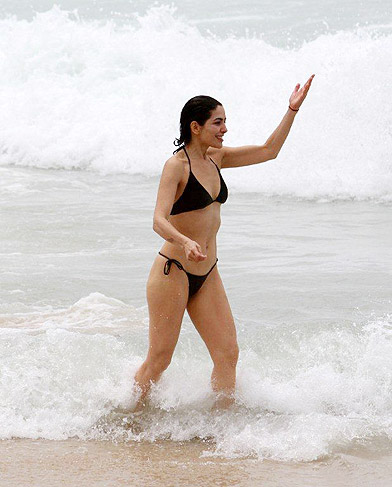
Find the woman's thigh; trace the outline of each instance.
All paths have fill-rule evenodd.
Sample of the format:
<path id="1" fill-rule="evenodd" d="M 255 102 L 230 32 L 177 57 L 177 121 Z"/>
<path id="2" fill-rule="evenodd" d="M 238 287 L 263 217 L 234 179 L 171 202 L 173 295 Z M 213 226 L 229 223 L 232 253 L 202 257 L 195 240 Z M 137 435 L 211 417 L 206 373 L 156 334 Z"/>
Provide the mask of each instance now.
<path id="1" fill-rule="evenodd" d="M 169 275 L 165 275 L 163 271 L 165 262 L 163 257 L 157 256 L 151 269 L 147 284 L 147 298 L 149 313 L 149 355 L 165 353 L 173 353 L 175 347 L 177 343 L 183 317 L 186 307 L 188 296 L 188 282 L 186 274 L 174 265 L 172 265 Z"/>
<path id="2" fill-rule="evenodd" d="M 205 343 L 213 360 L 216 355 L 226 353 L 230 355 L 235 354 L 238 348 L 237 342 L 236 331 L 233 317 L 227 297 L 217 268 L 215 268 L 208 277 L 199 291 L 189 300 L 187 308 L 188 314 Z"/>

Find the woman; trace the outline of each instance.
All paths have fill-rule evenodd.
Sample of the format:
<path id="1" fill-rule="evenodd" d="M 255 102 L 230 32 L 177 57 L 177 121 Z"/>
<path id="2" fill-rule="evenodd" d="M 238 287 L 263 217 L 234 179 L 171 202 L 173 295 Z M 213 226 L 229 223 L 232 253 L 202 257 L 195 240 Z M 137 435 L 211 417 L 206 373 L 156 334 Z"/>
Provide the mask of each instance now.
<path id="1" fill-rule="evenodd" d="M 216 236 L 220 225 L 220 206 L 227 200 L 227 189 L 220 172 L 222 168 L 239 167 L 263 162 L 276 158 L 288 134 L 294 118 L 306 96 L 314 76 L 313 74 L 302 88 L 297 84 L 289 100 L 289 107 L 282 121 L 263 146 L 223 147 L 223 136 L 227 132 L 225 111 L 221 103 L 211 97 L 197 96 L 188 101 L 181 112 L 180 125 L 180 138 L 175 140 L 175 145 L 180 146 L 165 163 L 160 182 L 154 216 L 153 228 L 165 241 L 152 266 L 147 285 L 147 296 L 149 311 L 149 348 L 147 358 L 135 375 L 135 383 L 140 393 L 135 412 L 144 406 L 146 396 L 152 383 L 156 382 L 170 363 L 179 335 L 185 309 L 207 347 L 213 362 L 212 387 L 216 394 L 216 407 L 228 407 L 234 400 L 238 348 L 234 321 L 217 266 Z"/>

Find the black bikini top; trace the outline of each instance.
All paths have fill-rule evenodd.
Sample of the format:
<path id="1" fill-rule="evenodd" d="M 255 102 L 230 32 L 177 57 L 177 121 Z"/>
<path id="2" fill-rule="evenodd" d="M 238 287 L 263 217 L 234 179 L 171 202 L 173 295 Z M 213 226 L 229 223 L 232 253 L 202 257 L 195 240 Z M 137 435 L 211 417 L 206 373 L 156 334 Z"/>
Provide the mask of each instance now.
<path id="1" fill-rule="evenodd" d="M 190 159 L 184 145 L 183 149 L 189 161 L 189 175 L 187 183 L 182 194 L 173 205 L 170 215 L 176 215 L 182 213 L 204 208 L 216 201 L 222 204 L 226 202 L 228 195 L 228 189 L 222 177 L 219 169 L 215 162 L 211 159 L 218 171 L 220 179 L 220 191 L 215 201 L 208 192 L 196 178 L 192 172 Z"/>

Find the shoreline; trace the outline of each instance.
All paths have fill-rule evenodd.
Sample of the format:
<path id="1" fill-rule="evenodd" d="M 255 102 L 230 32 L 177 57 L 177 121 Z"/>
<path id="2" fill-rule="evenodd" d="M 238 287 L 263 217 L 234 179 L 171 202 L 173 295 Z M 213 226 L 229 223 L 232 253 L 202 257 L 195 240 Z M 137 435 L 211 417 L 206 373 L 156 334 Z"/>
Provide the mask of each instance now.
<path id="1" fill-rule="evenodd" d="M 196 486 L 211 487 L 216 485 L 245 487 L 283 485 L 287 487 L 302 487 L 318 485 L 317 487 L 335 487 L 352 485 L 358 487 L 375 487 L 388 485 L 392 474 L 392 455 L 387 455 L 376 458 L 363 455 L 339 454 L 333 458 L 308 462 L 282 462 L 249 458 L 222 458 L 201 456 L 209 445 L 201 441 L 182 442 L 160 441 L 152 443 L 140 442 L 131 442 L 119 444 L 108 441 L 88 441 L 73 439 L 59 441 L 51 440 L 14 439 L 0 441 L 0 486 L 14 487 L 50 487 L 69 485 L 104 487 L 124 485 L 169 486 L 192 487 Z"/>

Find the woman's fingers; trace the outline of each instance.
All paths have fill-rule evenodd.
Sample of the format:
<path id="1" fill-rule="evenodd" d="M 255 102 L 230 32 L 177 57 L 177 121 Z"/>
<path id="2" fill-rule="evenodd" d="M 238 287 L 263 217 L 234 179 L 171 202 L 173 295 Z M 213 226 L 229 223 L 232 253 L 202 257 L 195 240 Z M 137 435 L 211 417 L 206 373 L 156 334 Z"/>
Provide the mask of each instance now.
<path id="1" fill-rule="evenodd" d="M 300 91 L 308 91 L 310 87 L 312 81 L 315 75 L 313 74 L 307 81 Z M 300 84 L 296 85 L 299 86 L 299 85 Z"/>
<path id="2" fill-rule="evenodd" d="M 201 246 L 196 242 L 193 242 L 188 251 L 186 256 L 188 260 L 198 262 L 202 260 L 204 260 L 208 257 L 204 254 L 203 254 Z"/>
<path id="3" fill-rule="evenodd" d="M 314 75 L 312 75 L 306 83 L 305 86 L 305 95 L 308 92 L 311 85 L 312 81 L 314 77 Z"/>
<path id="4" fill-rule="evenodd" d="M 303 86 L 299 89 L 300 85 L 298 82 L 297 85 L 296 85 L 292 94 L 289 99 L 290 108 L 291 107 L 295 109 L 299 109 L 307 95 L 308 92 L 315 74 L 312 74 L 310 77 Z"/>
<path id="5" fill-rule="evenodd" d="M 196 262 L 202 261 L 206 259 L 206 256 L 198 253 L 199 254 L 191 255 L 190 254 L 189 260 Z"/>
<path id="6" fill-rule="evenodd" d="M 311 76 L 306 83 L 307 87 L 309 88 L 315 75 L 314 73 L 312 76 L 311 74 Z"/>
<path id="7" fill-rule="evenodd" d="M 315 75 L 316 74 L 312 74 L 308 80 L 307 80 L 302 88 L 303 90 L 306 86 L 310 86 L 311 83 Z M 297 83 L 296 87 L 295 87 L 294 91 L 298 91 L 299 86 L 300 88 L 300 83 Z"/>
<path id="8" fill-rule="evenodd" d="M 202 258 L 199 260 L 204 260 L 207 256 L 203 254 L 201 246 L 197 243 L 196 244 L 197 250 L 200 258 Z"/>
<path id="9" fill-rule="evenodd" d="M 205 257 L 207 256 L 203 254 L 201 246 L 198 244 L 197 245 L 197 249 L 201 256 Z"/>
<path id="10" fill-rule="evenodd" d="M 207 257 L 203 252 L 201 247 L 198 243 L 193 241 L 189 241 L 186 246 L 185 248 L 185 252 L 187 260 L 198 262 L 206 259 Z"/>
<path id="11" fill-rule="evenodd" d="M 199 255 L 195 260 L 195 262 L 198 262 L 203 261 L 207 258 L 204 256 Z"/>

